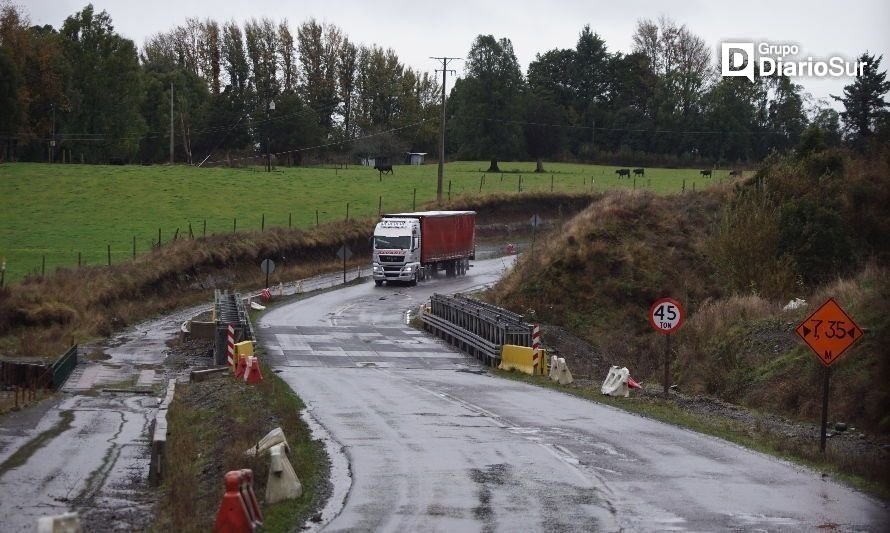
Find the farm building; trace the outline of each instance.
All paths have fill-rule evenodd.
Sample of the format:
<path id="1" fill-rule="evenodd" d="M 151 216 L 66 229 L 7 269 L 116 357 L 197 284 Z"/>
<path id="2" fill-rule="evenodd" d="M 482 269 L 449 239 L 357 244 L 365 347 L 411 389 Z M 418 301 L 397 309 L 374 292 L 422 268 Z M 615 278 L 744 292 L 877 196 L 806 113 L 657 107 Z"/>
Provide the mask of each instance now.
<path id="1" fill-rule="evenodd" d="M 426 153 L 420 153 L 408 152 L 406 155 L 406 163 L 413 165 L 420 165 L 424 164 L 424 160 Z"/>

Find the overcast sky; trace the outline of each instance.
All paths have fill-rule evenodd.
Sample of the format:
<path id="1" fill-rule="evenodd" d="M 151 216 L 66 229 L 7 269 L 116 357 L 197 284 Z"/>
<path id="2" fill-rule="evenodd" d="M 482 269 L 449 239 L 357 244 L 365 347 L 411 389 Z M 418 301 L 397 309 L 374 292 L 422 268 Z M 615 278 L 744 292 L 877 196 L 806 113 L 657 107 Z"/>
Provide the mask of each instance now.
<path id="1" fill-rule="evenodd" d="M 428 2 L 389 0 L 144 0 L 140 1 L 94 0 L 95 9 L 108 11 L 118 32 L 142 46 L 148 36 L 182 23 L 186 17 L 211 18 L 221 22 L 232 19 L 241 22 L 251 18 L 288 19 L 292 27 L 311 17 L 340 26 L 352 41 L 394 48 L 403 62 L 420 70 L 432 71 L 437 66 L 428 56 L 465 56 L 475 36 L 485 34 L 510 38 L 524 71 L 537 53 L 551 49 L 574 47 L 579 31 L 586 23 L 605 40 L 610 51 L 629 52 L 637 19 L 669 16 L 703 38 L 714 50 L 714 61 L 718 63 L 720 41 L 762 41 L 798 43 L 803 54 L 819 58 L 841 55 L 852 59 L 865 50 L 884 55 L 883 71 L 890 65 L 890 3 L 886 0 L 807 1 L 751 0 L 728 2 L 715 0 L 667 1 L 632 0 L 586 1 L 551 0 L 537 3 L 519 0 Z M 65 18 L 88 4 L 87 0 L 12 0 L 30 13 L 32 23 L 60 26 Z M 795 80 L 817 99 L 840 93 L 850 79 L 799 78 Z"/>

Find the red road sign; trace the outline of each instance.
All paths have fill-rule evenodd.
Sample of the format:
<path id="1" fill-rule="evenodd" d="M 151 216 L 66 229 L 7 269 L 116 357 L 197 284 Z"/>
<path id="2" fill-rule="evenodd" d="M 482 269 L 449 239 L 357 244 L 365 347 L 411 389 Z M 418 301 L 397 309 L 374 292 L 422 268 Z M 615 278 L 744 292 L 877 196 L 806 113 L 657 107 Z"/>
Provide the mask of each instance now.
<path id="1" fill-rule="evenodd" d="M 862 330 L 833 298 L 829 298 L 826 302 L 802 322 L 794 331 L 813 351 L 821 363 L 827 367 L 834 363 L 852 344 L 862 336 Z"/>
<path id="2" fill-rule="evenodd" d="M 685 314 L 679 302 L 671 298 L 663 298 L 656 301 L 651 307 L 649 313 L 649 321 L 651 326 L 657 331 L 664 334 L 670 334 L 680 328 L 685 320 Z"/>

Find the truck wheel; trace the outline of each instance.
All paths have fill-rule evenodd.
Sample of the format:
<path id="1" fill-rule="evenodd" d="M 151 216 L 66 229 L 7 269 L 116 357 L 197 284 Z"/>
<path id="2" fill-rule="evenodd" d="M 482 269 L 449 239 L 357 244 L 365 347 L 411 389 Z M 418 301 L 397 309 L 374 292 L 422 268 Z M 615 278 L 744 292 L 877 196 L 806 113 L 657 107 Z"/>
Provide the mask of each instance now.
<path id="1" fill-rule="evenodd" d="M 378 287 L 382 286 L 384 282 L 383 280 L 375 280 L 375 285 Z"/>
<path id="2" fill-rule="evenodd" d="M 415 272 L 413 279 L 410 283 L 412 286 L 416 286 L 418 284 L 419 274 L 418 272 Z"/>

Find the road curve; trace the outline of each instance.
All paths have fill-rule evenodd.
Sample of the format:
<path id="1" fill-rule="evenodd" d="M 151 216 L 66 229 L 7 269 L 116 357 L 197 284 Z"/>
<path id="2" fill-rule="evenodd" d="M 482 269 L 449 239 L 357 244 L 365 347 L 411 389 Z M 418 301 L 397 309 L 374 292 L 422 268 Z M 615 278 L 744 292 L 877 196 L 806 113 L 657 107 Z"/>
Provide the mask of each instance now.
<path id="1" fill-rule="evenodd" d="M 820 526 L 845 530 L 885 530 L 890 519 L 884 503 L 822 477 L 816 472 L 709 437 L 565 394 L 491 376 L 461 353 L 404 325 L 404 311 L 426 300 L 432 292 L 454 292 L 494 282 L 508 264 L 499 259 L 478 262 L 466 278 L 434 280 L 416 287 L 374 287 L 372 282 L 329 292 L 270 311 L 258 325 L 261 340 L 281 376 L 309 406 L 310 416 L 338 443 L 349 462 L 350 478 L 336 481 L 335 513 L 324 518 L 327 531 L 437 531 L 748 530 L 811 530 Z"/>

